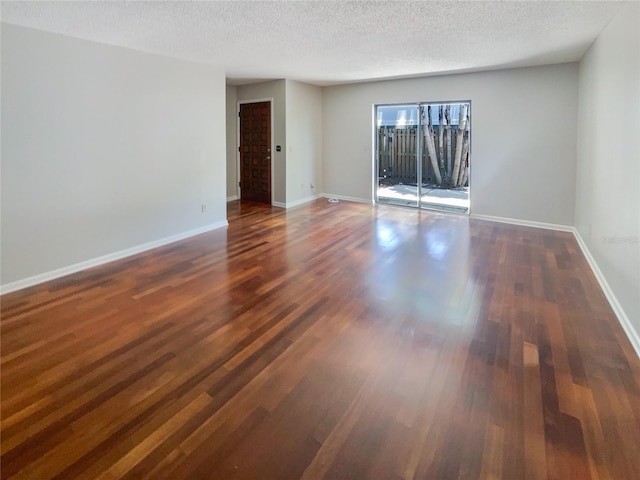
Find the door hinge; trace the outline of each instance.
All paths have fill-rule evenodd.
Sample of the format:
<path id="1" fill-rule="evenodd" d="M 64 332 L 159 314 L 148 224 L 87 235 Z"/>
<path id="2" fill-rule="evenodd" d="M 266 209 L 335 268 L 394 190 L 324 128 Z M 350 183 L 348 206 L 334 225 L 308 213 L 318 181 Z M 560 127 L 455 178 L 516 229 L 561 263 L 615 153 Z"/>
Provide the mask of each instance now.
<path id="1" fill-rule="evenodd" d="M 241 189 L 241 182 L 242 181 L 238 182 L 238 185 Z"/>
<path id="2" fill-rule="evenodd" d="M 239 148 L 238 146 L 238 152 L 242 151 L 241 150 L 240 146 Z"/>

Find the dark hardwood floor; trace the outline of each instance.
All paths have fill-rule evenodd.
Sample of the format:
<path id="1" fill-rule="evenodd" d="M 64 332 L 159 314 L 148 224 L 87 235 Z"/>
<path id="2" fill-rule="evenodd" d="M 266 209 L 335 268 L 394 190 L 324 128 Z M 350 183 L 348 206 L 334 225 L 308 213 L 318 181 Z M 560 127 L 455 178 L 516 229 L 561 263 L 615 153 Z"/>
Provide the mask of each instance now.
<path id="1" fill-rule="evenodd" d="M 165 479 L 458 479 L 640 479 L 640 364 L 571 234 L 474 220 L 466 216 L 346 203 L 330 204 L 323 199 L 289 210 L 236 202 L 229 205 L 229 227 L 2 297 L 1 340 L 2 393 L 1 464 L 3 479 L 136 478 Z"/>

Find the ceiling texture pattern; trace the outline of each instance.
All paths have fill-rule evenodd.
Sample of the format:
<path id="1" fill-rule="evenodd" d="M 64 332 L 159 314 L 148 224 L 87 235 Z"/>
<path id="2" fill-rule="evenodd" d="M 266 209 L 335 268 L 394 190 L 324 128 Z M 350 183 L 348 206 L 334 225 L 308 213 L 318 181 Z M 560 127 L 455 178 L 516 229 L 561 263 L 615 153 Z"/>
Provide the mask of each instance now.
<path id="1" fill-rule="evenodd" d="M 2 1 L 0 13 L 3 22 L 221 67 L 231 83 L 239 84 L 262 79 L 286 78 L 321 85 L 459 72 L 476 71 L 577 61 L 614 15 L 622 1 L 436 1 L 80 1 L 26 2 Z"/>

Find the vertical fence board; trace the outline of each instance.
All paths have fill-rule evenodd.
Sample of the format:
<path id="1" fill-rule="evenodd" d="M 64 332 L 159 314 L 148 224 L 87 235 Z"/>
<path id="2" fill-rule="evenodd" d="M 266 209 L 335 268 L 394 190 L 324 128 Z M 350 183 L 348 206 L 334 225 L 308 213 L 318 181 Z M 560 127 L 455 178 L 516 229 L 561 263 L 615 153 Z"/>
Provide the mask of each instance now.
<path id="1" fill-rule="evenodd" d="M 378 169 L 379 177 L 383 178 L 392 183 L 398 183 L 415 184 L 417 180 L 417 144 L 418 136 L 428 135 L 428 131 L 424 125 L 420 131 L 416 128 L 399 128 L 384 126 L 378 128 Z M 422 168 L 422 183 L 435 183 L 435 176 L 426 148 L 422 148 L 421 156 Z M 441 126 L 434 126 L 434 139 L 437 151 L 439 151 L 439 139 L 438 130 Z M 452 141 L 452 158 L 456 155 L 456 144 Z M 451 129 L 454 139 L 458 127 L 454 125 Z"/>

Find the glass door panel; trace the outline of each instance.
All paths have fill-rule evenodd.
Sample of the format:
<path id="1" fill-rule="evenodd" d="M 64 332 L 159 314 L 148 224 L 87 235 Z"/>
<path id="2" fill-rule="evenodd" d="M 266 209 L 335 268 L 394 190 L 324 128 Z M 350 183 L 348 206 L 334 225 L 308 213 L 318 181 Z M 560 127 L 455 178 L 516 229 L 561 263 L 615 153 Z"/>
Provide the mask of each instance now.
<path id="1" fill-rule="evenodd" d="M 420 139 L 423 145 L 422 149 L 422 176 L 420 206 L 423 208 L 464 213 L 469 211 L 469 191 L 470 103 L 464 103 L 420 104 L 421 114 L 421 132 Z"/>
<path id="2" fill-rule="evenodd" d="M 377 193 L 376 197 L 378 202 L 417 207 L 419 202 L 419 189 L 420 167 L 417 160 L 420 154 L 419 133 L 420 118 L 418 105 L 402 105 L 380 106 L 376 107 L 377 134 Z"/>

